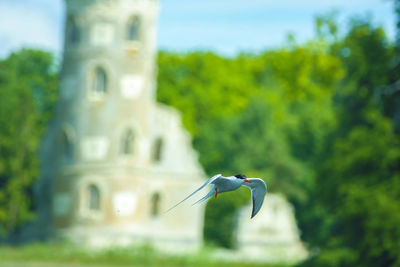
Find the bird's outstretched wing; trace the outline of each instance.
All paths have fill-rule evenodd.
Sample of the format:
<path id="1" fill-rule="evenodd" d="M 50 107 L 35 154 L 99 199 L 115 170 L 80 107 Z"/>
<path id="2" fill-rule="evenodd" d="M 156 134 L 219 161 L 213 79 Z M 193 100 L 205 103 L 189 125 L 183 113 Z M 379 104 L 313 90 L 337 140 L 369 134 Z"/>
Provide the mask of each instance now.
<path id="1" fill-rule="evenodd" d="M 265 183 L 262 179 L 258 178 L 249 178 L 250 183 L 245 183 L 242 185 L 248 187 L 251 189 L 252 203 L 253 205 L 251 218 L 252 218 L 257 214 L 261 207 L 263 203 L 264 199 L 267 189 L 267 187 Z"/>
<path id="2" fill-rule="evenodd" d="M 213 196 L 215 193 L 215 185 L 214 185 L 209 192 L 205 196 L 194 203 L 193 202 L 192 207 L 193 205 L 201 203 L 205 201 L 209 198 Z"/>
<path id="3" fill-rule="evenodd" d="M 221 174 L 217 174 L 212 177 L 196 190 L 181 201 L 172 207 L 167 210 L 166 212 L 168 212 L 186 200 L 202 189 L 206 186 L 210 184 L 214 181 L 221 176 Z"/>

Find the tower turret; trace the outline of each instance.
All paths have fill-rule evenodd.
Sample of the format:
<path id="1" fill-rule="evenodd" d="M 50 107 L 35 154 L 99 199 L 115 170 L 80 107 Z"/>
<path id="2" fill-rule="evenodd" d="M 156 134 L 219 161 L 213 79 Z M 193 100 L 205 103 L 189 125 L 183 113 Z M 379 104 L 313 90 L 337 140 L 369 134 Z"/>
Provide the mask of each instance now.
<path id="1" fill-rule="evenodd" d="M 120 151 L 125 149 L 127 154 L 130 150 L 145 150 L 147 143 L 143 141 L 138 147 L 124 148 L 115 146 L 113 151 L 107 155 L 103 155 L 109 147 L 114 134 L 120 130 L 126 131 L 127 138 L 137 138 L 141 136 L 148 136 L 151 131 L 152 106 L 155 100 L 155 87 L 156 26 L 158 11 L 158 1 L 150 0 L 92 0 L 88 1 L 66 0 L 67 8 L 64 57 L 62 68 L 61 85 L 61 91 L 62 99 L 58 113 L 59 119 L 65 123 L 65 130 L 66 143 L 79 139 L 83 144 L 83 154 L 75 153 L 71 160 L 82 161 L 94 159 L 108 161 L 115 160 Z M 136 159 L 135 164 L 146 165 L 146 158 L 141 155 L 140 160 Z M 77 131 L 74 135 L 70 130 L 71 126 L 76 127 Z M 125 124 L 125 129 L 119 129 Z"/>

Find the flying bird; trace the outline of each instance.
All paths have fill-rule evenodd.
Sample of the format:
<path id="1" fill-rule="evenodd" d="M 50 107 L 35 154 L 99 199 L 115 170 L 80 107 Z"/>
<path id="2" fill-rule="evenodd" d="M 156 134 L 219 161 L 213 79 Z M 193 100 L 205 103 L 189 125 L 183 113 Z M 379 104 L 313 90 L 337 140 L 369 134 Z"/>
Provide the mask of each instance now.
<path id="1" fill-rule="evenodd" d="M 212 177 L 196 190 L 174 206 L 167 210 L 167 212 L 171 210 L 183 202 L 208 185 L 212 185 L 212 187 L 208 194 L 193 204 L 194 205 L 203 202 L 214 195 L 217 199 L 217 194 L 237 190 L 240 186 L 245 186 L 251 189 L 252 203 L 253 205 L 251 218 L 253 218 L 258 212 L 262 206 L 267 189 L 265 182 L 259 178 L 247 178 L 245 175 L 241 174 L 225 177 L 220 174 L 218 174 Z"/>

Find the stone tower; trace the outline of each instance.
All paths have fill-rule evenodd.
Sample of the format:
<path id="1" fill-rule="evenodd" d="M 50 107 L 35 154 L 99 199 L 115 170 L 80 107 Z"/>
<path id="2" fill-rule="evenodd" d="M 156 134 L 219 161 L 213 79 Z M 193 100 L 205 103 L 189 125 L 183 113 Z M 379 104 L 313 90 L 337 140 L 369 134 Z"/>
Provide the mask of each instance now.
<path id="1" fill-rule="evenodd" d="M 41 152 L 42 164 L 42 178 L 37 186 L 41 232 L 42 236 L 61 235 L 73 240 L 98 245 L 141 243 L 145 242 L 162 248 L 196 248 L 201 244 L 204 205 L 193 209 L 176 209 L 173 214 L 161 214 L 180 199 L 182 192 L 189 192 L 204 180 L 204 173 L 191 146 L 190 137 L 182 127 L 180 116 L 174 109 L 156 103 L 156 37 L 159 2 L 154 0 L 66 0 L 66 13 L 65 41 L 61 77 L 60 100 L 57 107 L 56 116 L 44 140 Z"/>

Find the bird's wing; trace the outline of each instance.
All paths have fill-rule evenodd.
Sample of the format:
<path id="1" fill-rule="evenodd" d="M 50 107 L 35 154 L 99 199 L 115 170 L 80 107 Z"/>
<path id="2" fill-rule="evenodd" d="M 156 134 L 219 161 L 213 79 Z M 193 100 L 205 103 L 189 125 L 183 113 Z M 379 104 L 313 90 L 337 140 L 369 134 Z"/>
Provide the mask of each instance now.
<path id="1" fill-rule="evenodd" d="M 215 194 L 215 186 L 212 186 L 211 190 L 202 198 L 197 201 L 196 202 L 192 204 L 192 206 L 196 204 L 204 202 L 206 200 L 211 197 Z"/>
<path id="2" fill-rule="evenodd" d="M 267 189 L 267 187 L 265 183 L 262 179 L 258 178 L 249 178 L 250 183 L 244 183 L 243 185 L 250 188 L 251 190 L 252 201 L 253 205 L 251 218 L 252 218 L 257 214 L 261 207 L 263 203 L 264 199 Z"/>
<path id="3" fill-rule="evenodd" d="M 221 176 L 221 174 L 217 174 L 212 177 L 196 190 L 181 201 L 166 211 L 167 212 L 171 210 L 189 198 L 202 189 L 207 185 L 210 184 L 214 181 Z"/>
<path id="4" fill-rule="evenodd" d="M 227 185 L 232 183 L 232 180 L 226 177 L 220 176 L 216 177 L 211 183 L 213 184 L 213 187 L 211 189 L 205 196 L 194 203 L 193 202 L 192 206 L 196 204 L 201 203 L 205 201 L 209 198 L 215 195 L 216 193 L 217 188 L 219 190 L 223 189 L 228 186 Z M 232 190 L 227 190 L 225 191 L 221 191 L 224 192 L 230 191 Z"/>

